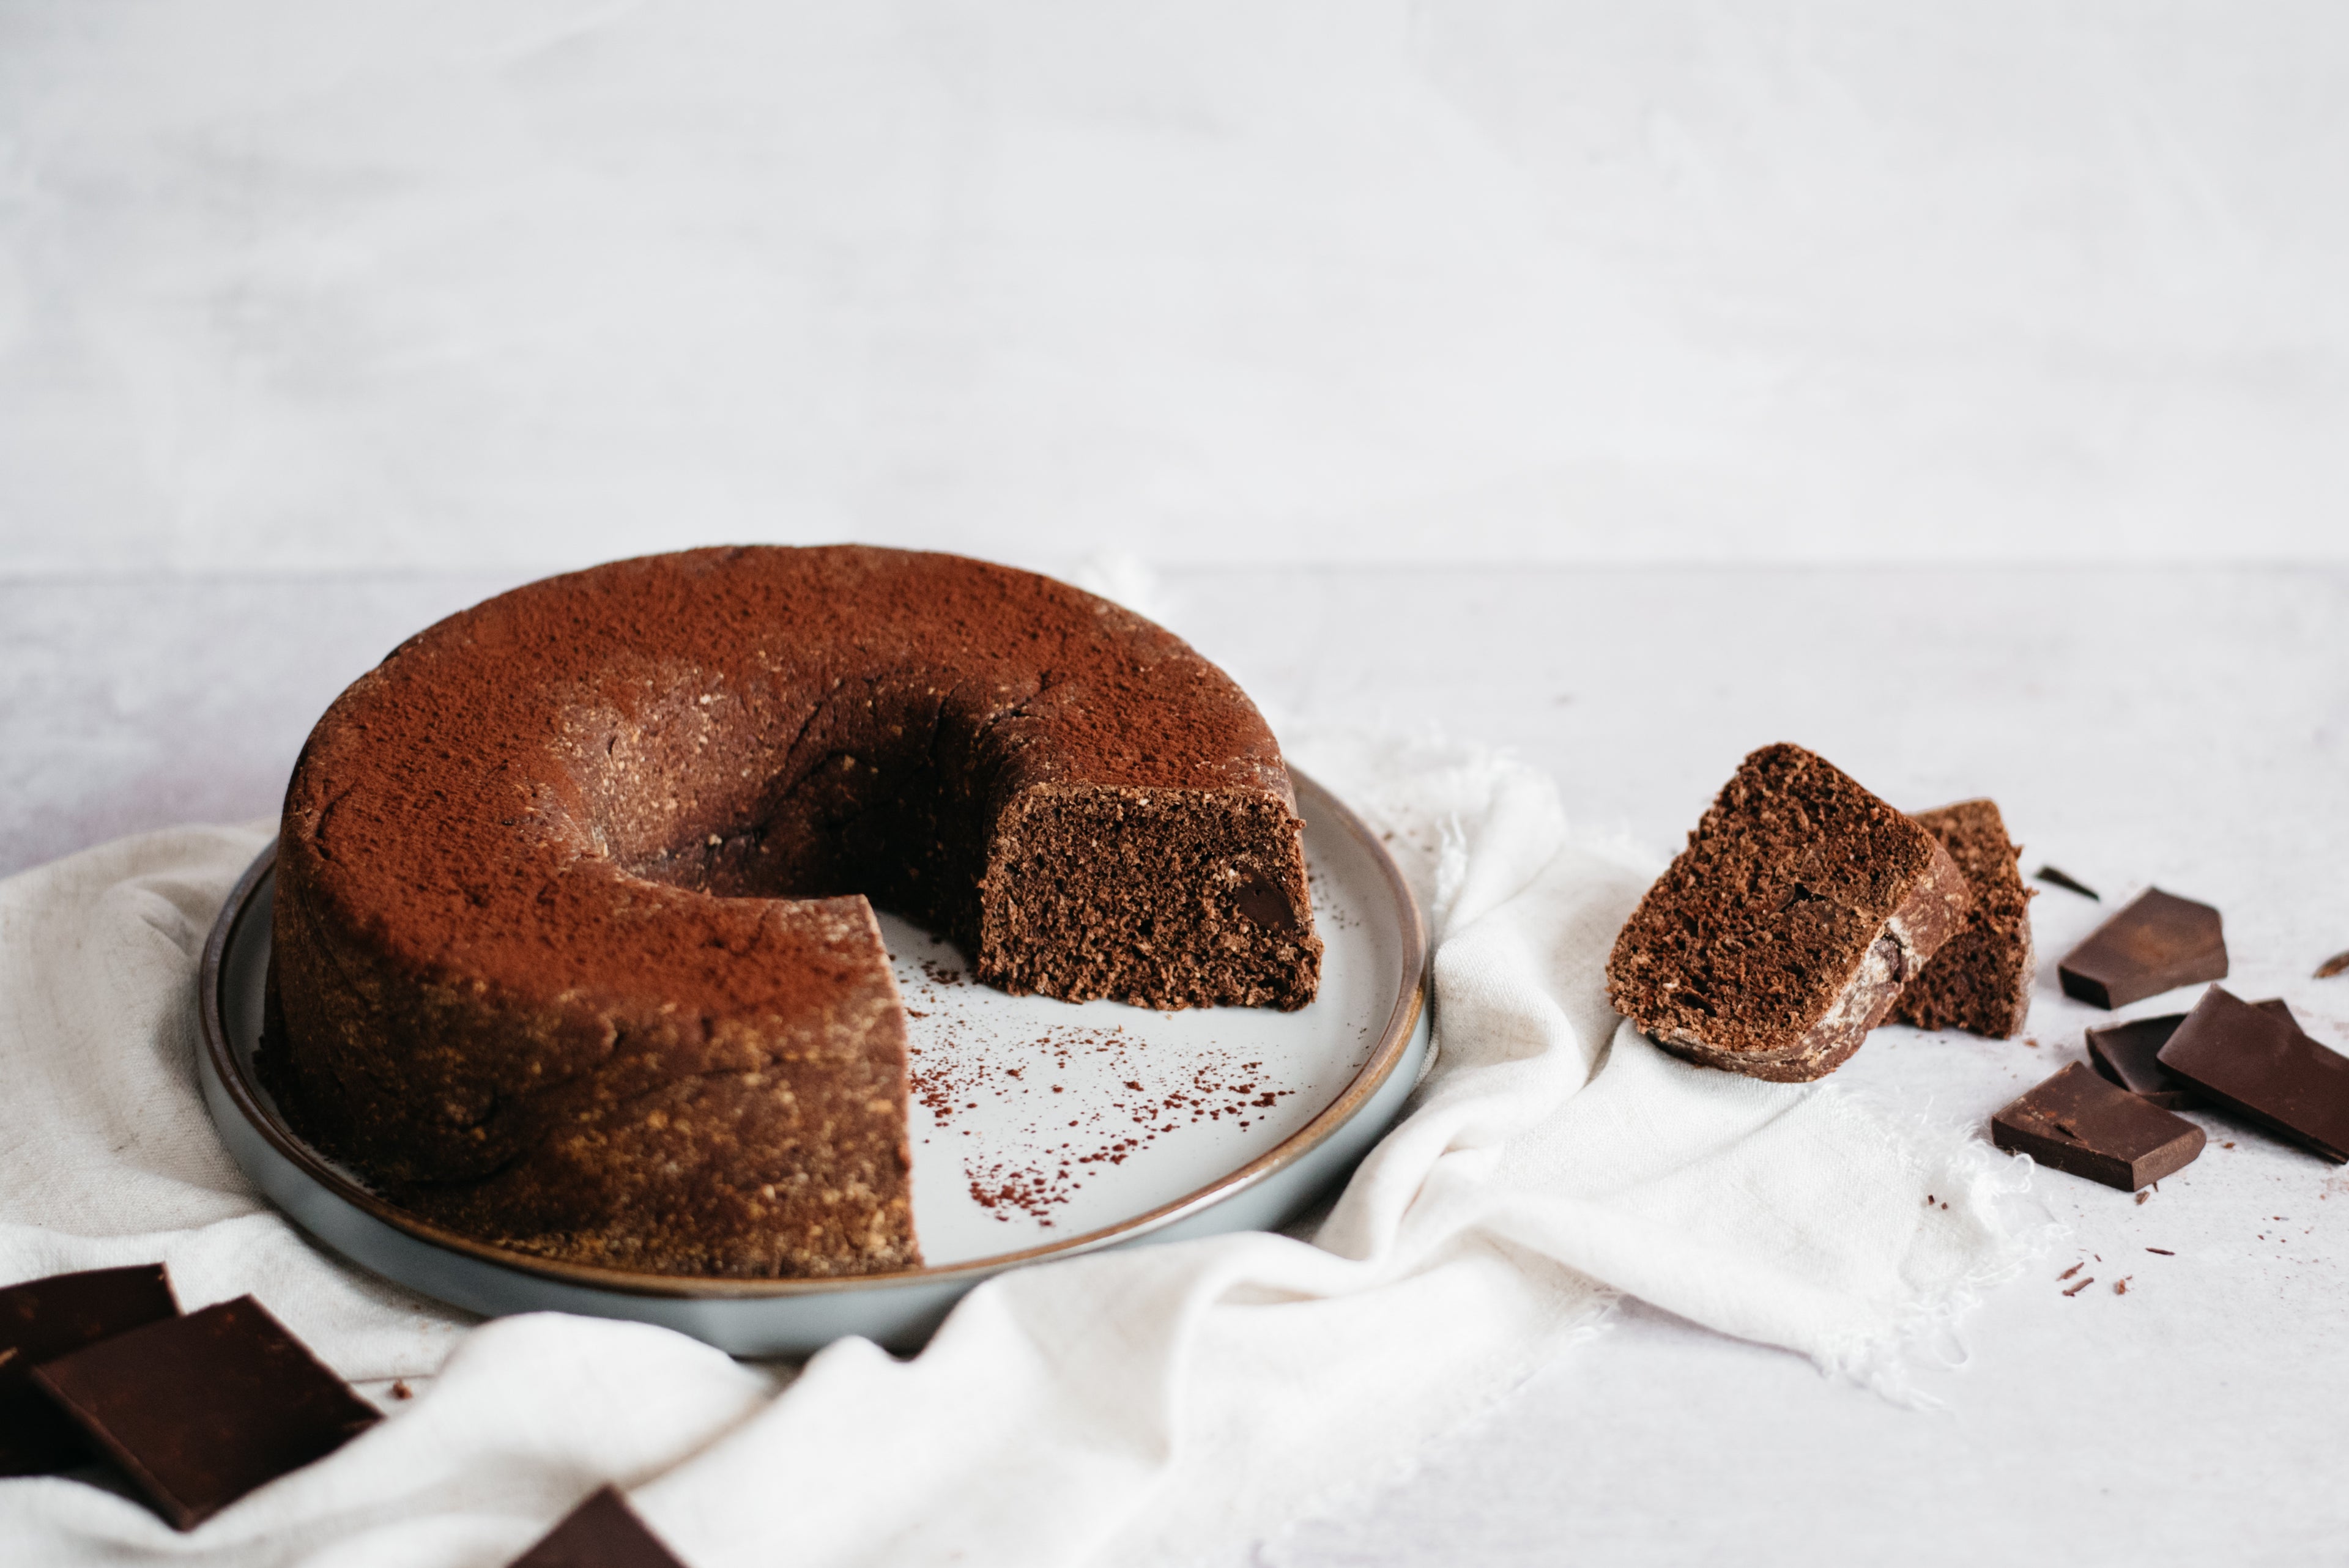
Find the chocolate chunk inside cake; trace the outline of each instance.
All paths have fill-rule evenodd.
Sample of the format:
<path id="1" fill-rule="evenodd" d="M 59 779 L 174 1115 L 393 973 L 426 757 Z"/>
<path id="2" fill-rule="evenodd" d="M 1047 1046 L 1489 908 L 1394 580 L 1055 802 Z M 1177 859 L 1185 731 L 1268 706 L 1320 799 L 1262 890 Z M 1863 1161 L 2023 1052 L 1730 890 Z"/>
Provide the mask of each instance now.
<path id="1" fill-rule="evenodd" d="M 1993 1038 L 2008 1038 L 2022 1029 L 2028 1013 L 2033 959 L 2028 904 L 2033 891 L 2025 886 L 2018 866 L 2019 848 L 2010 841 L 1996 804 L 1987 799 L 1966 801 L 1916 815 L 1915 821 L 1934 835 L 1965 875 L 1973 901 L 1965 924 L 1903 989 L 1893 1013 L 1896 1020 L 1927 1029 L 1955 1028 Z"/>
<path id="2" fill-rule="evenodd" d="M 1607 966 L 1611 1004 L 1668 1050 L 1699 1063 L 1786 1082 L 1817 1078 L 1842 1063 L 1890 1011 L 1900 989 L 1961 926 L 1969 900 L 1964 876 L 1934 836 L 1807 749 L 1779 743 L 1747 757 L 1619 935 Z"/>
<path id="3" fill-rule="evenodd" d="M 951 556 L 838 546 L 700 551 L 616 563 L 520 588 L 419 634 L 344 694 L 313 731 L 289 789 L 278 859 L 266 1078 L 298 1131 L 416 1211 L 477 1237 L 566 1260 L 663 1273 L 761 1275 L 874 1273 L 919 1262 L 911 1220 L 904 1015 L 873 908 L 893 909 L 958 943 L 983 981 L 1014 991 L 1165 1007 L 1228 1004 L 1298 1008 L 1313 999 L 1319 970 L 1294 795 L 1272 735 L 1230 678 L 1163 628 L 1052 580 Z"/>

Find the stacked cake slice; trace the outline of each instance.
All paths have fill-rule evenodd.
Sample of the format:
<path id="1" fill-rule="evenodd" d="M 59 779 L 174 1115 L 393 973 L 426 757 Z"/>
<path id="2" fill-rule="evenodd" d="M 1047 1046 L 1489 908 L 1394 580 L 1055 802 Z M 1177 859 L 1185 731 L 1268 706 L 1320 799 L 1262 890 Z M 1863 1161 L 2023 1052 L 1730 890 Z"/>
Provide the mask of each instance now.
<path id="1" fill-rule="evenodd" d="M 2018 856 L 1995 802 L 1982 798 L 1918 814 L 1915 820 L 1938 840 L 1965 876 L 1973 898 L 1965 924 L 1903 989 L 1892 1015 L 1899 1022 L 1928 1029 L 1955 1028 L 1989 1037 L 2006 1038 L 2021 1031 L 2028 1011 L 2033 961 L 2028 903 L 2033 893 L 2023 885 Z"/>
<path id="2" fill-rule="evenodd" d="M 1795 1081 L 1820 1078 L 1840 1065 L 1887 1018 L 2004 1037 L 2022 1026 L 2032 968 L 2026 900 L 2004 825 L 1990 800 L 1969 801 L 1914 819 L 1892 808 L 1814 752 L 1781 743 L 1749 755 L 1619 935 L 1608 968 L 1611 1003 L 1666 1049 L 1693 1061 L 1764 1078 Z"/>
<path id="3" fill-rule="evenodd" d="M 2015 846 L 1993 801 L 1976 799 L 1908 817 L 1816 755 L 1782 743 L 1749 754 L 1619 934 L 1607 966 L 1610 1003 L 1663 1049 L 1693 1062 L 1764 1079 L 1805 1082 L 1832 1072 L 1885 1020 L 2004 1038 L 2024 1027 L 2033 975 L 2029 900 Z M 2119 1020 L 2085 1032 L 2090 1064 L 2072 1061 L 1991 1118 L 1992 1143 L 2054 1169 L 2137 1193 L 2196 1160 L 2209 1135 L 2175 1111 L 2196 1107 L 2238 1117 L 2334 1162 L 2349 1162 L 2349 1057 L 2312 1038 L 2282 999 L 2248 1003 L 2213 984 L 2189 1014 Z M 2230 968 L 2220 912 L 2209 905 L 2150 888 L 2079 942 L 2058 966 L 2064 993 L 2090 1006 L 2116 1009 L 2190 983 L 2225 979 Z M 2038 876 L 2093 899 L 2095 892 L 2045 867 Z M 2349 965 L 2347 953 L 2318 969 L 2319 979 Z"/>

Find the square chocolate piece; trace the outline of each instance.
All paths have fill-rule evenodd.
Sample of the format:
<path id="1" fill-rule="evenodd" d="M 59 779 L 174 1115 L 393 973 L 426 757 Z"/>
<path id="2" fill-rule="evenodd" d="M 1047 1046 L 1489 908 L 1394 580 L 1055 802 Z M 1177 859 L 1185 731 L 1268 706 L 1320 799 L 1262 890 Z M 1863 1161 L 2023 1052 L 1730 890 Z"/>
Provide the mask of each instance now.
<path id="1" fill-rule="evenodd" d="M 684 1568 L 640 1520 L 616 1488 L 606 1485 L 591 1495 L 509 1568 Z"/>
<path id="2" fill-rule="evenodd" d="M 325 1456 L 381 1418 L 250 1295 L 124 1333 L 36 1368 L 34 1377 L 178 1530 L 188 1530 L 265 1483 Z"/>
<path id="3" fill-rule="evenodd" d="M 2349 1058 L 2317 1043 L 2286 1017 L 2248 1004 L 2213 985 L 2158 1053 L 2159 1065 L 2221 1106 L 2335 1162 L 2349 1161 Z"/>
<path id="4" fill-rule="evenodd" d="M 2204 1104 L 2203 1097 L 2164 1069 L 2156 1058 L 2158 1051 L 2187 1016 L 2178 1013 L 2085 1030 L 2086 1044 L 2092 1063 L 2102 1077 L 2164 1109 L 2178 1109 Z M 2254 1005 L 2298 1026 L 2283 1000 L 2272 997 Z"/>
<path id="5" fill-rule="evenodd" d="M 2082 1063 L 2073 1063 L 1997 1113 L 1992 1119 L 1992 1141 L 2000 1148 L 2027 1154 L 2042 1164 L 2126 1191 L 2134 1191 L 2185 1167 L 2199 1154 L 2207 1139 L 2201 1129 L 2099 1078 Z"/>
<path id="6" fill-rule="evenodd" d="M 2219 910 L 2151 888 L 2102 924 L 2066 955 L 2058 967 L 2065 994 L 2100 1007 L 2116 1008 L 2181 985 L 2225 977 L 2230 969 Z"/>
<path id="7" fill-rule="evenodd" d="M 96 1458 L 78 1429 L 31 1380 L 33 1367 L 131 1329 L 179 1314 L 162 1264 L 146 1264 L 57 1275 L 0 1288 L 0 1477 L 48 1473 L 88 1463 Z"/>

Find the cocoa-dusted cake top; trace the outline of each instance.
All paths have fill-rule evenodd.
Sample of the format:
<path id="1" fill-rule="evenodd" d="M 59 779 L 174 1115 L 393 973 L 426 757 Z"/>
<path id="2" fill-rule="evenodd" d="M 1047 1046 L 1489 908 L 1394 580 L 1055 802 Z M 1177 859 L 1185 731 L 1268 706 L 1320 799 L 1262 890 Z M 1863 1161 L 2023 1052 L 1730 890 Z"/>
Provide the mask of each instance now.
<path id="1" fill-rule="evenodd" d="M 659 920 L 669 891 L 790 897 L 859 892 L 953 931 L 958 912 L 927 903 L 942 882 L 970 882 L 978 818 L 1012 789 L 1077 776 L 1143 789 L 1249 789 L 1294 805 L 1276 742 L 1238 686 L 1174 635 L 1099 598 L 1038 575 L 949 556 L 847 546 L 721 549 L 627 561 L 527 585 L 444 621 L 408 642 L 336 701 L 304 753 L 289 792 L 287 827 L 338 864 L 333 894 L 424 961 L 440 956 L 469 978 L 539 977 L 550 963 L 583 963 L 579 984 L 628 989 L 655 979 L 752 1006 L 830 992 L 820 943 L 771 964 L 735 961 L 784 938 L 758 903 L 694 901 L 722 934 Z M 602 882 L 606 870 L 629 877 L 643 917 L 614 941 Z M 594 943 L 566 945 L 564 932 L 593 930 Z"/>

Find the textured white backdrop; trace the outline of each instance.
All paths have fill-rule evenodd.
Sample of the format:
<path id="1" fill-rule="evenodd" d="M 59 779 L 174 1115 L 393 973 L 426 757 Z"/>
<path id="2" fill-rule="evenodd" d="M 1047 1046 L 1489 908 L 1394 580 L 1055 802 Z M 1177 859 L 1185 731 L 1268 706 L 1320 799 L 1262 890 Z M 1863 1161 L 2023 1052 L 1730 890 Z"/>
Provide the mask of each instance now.
<path id="1" fill-rule="evenodd" d="M 559 0 L 392 5 L 229 0 L 140 5 L 0 0 L 0 574 L 549 566 L 719 539 L 870 538 L 1050 565 L 1108 549 L 1161 561 L 2349 558 L 2349 10 L 2323 4 L 1659 4 L 661 5 Z"/>

